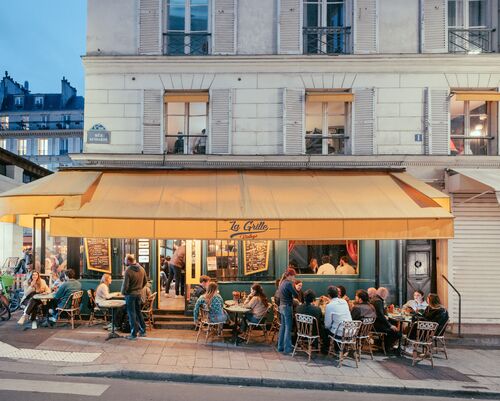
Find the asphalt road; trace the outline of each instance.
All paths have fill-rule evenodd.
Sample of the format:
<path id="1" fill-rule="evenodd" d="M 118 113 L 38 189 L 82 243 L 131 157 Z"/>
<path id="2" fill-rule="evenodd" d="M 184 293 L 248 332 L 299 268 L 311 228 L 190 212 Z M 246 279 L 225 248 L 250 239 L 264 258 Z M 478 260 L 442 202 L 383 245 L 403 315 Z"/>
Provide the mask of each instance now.
<path id="1" fill-rule="evenodd" d="M 0 373 L 0 401 L 91 401 L 95 400 L 118 401 L 157 401 L 256 401 L 260 400 L 279 401 L 334 401 L 338 400 L 361 401 L 397 401 L 401 400 L 422 401 L 432 399 L 432 401 L 451 400 L 461 400 L 457 398 L 435 398 L 427 396 L 422 397 L 384 394 L 374 394 L 288 389 L 282 389 L 215 385 L 140 381 L 97 378 L 64 377 L 40 375 Z"/>

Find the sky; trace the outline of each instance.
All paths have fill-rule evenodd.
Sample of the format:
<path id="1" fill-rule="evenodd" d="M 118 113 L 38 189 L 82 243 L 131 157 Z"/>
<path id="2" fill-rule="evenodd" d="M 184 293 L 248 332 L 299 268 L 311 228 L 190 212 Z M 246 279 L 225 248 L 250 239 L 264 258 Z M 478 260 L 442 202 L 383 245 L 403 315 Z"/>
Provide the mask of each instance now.
<path id="1" fill-rule="evenodd" d="M 60 93 L 61 80 L 64 75 L 77 90 L 79 95 L 83 95 L 84 85 L 84 72 L 81 57 L 85 52 L 86 22 L 86 0 L 0 0 L 0 80 L 8 70 L 10 76 L 19 83 L 29 82 L 31 93 Z"/>

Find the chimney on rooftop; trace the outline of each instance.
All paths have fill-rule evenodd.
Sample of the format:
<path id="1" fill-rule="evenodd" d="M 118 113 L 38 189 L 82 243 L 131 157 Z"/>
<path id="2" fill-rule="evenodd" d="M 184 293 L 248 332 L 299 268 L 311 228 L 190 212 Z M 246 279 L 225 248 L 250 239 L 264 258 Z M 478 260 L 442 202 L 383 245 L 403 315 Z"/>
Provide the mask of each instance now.
<path id="1" fill-rule="evenodd" d="M 24 89 L 29 90 L 29 83 L 30 82 L 26 81 L 24 83 Z"/>

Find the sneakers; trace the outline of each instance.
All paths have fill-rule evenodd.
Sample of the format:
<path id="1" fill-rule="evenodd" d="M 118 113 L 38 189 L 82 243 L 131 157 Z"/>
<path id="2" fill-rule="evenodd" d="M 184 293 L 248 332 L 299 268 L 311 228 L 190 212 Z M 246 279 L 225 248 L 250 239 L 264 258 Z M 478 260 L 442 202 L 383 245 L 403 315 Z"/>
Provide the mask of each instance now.
<path id="1" fill-rule="evenodd" d="M 147 336 L 146 332 L 139 332 L 138 336 L 141 337 L 147 337 Z"/>
<path id="2" fill-rule="evenodd" d="M 48 318 L 49 321 L 53 323 L 56 323 L 57 322 L 57 318 L 53 316 L 52 316 Z"/>
<path id="3" fill-rule="evenodd" d="M 135 336 L 130 335 L 125 337 L 127 340 L 131 340 L 132 341 L 137 340 L 137 337 Z"/>
<path id="4" fill-rule="evenodd" d="M 19 319 L 17 323 L 20 325 L 24 325 L 25 322 L 27 318 L 27 315 L 23 314 L 20 319 Z"/>
<path id="5" fill-rule="evenodd" d="M 182 295 L 176 295 L 175 297 L 176 299 L 183 298 L 185 297 Z"/>
<path id="6" fill-rule="evenodd" d="M 51 316 L 52 315 L 54 314 L 54 310 L 53 309 L 49 309 L 48 312 Z"/>
<path id="7" fill-rule="evenodd" d="M 32 330 L 36 330 L 38 328 L 37 323 L 36 321 L 32 321 Z"/>

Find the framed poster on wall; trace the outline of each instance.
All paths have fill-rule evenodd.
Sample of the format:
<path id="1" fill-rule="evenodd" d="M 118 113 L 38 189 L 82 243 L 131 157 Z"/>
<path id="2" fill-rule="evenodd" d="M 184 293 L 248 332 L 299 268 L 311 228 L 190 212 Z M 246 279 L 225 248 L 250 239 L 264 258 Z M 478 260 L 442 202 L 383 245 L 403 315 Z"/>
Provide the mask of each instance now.
<path id="1" fill-rule="evenodd" d="M 84 240 L 87 266 L 88 271 L 89 270 L 112 274 L 111 273 L 111 243 L 110 239 L 100 238 L 85 238 Z"/>
<path id="2" fill-rule="evenodd" d="M 269 257 L 271 241 L 265 240 L 254 240 L 250 241 L 244 241 L 243 251 L 244 255 L 244 275 L 249 275 L 261 272 L 267 271 L 268 267 Z"/>

